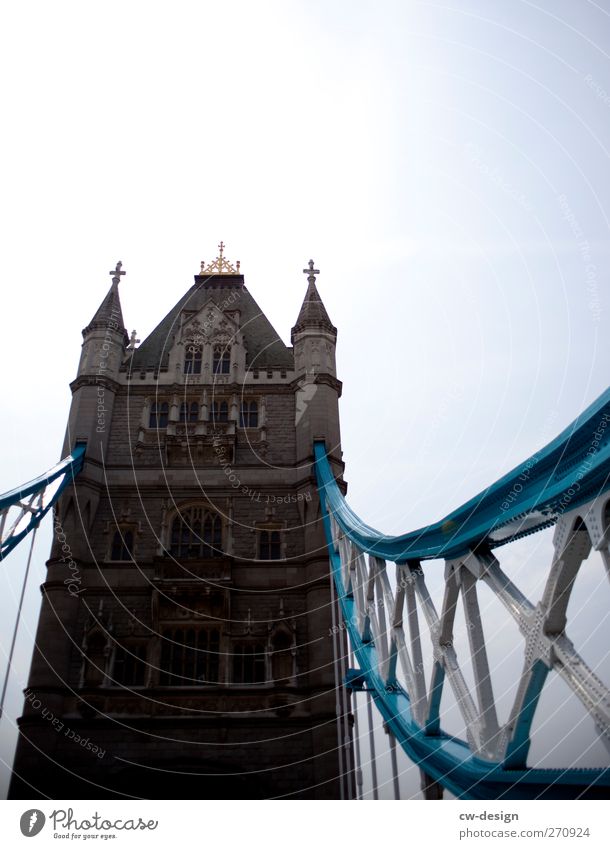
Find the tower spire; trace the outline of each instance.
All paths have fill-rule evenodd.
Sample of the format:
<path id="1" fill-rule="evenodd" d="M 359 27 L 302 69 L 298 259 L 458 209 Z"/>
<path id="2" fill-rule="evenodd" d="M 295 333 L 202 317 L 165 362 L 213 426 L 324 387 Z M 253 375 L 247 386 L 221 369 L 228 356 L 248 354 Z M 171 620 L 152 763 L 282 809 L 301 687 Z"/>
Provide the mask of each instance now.
<path id="1" fill-rule="evenodd" d="M 126 346 L 129 341 L 129 337 L 124 324 L 119 294 L 118 286 L 121 276 L 125 276 L 126 272 L 122 270 L 122 261 L 116 263 L 116 268 L 108 273 L 112 276 L 112 283 L 110 288 L 88 325 L 83 330 L 83 336 L 87 335 L 94 329 L 114 330 L 123 335 Z"/>
<path id="2" fill-rule="evenodd" d="M 307 268 L 303 269 L 303 273 L 307 274 L 308 286 L 296 323 L 292 330 L 292 341 L 294 345 L 294 335 L 308 328 L 313 329 L 327 331 L 336 338 L 337 332 L 329 317 L 316 286 L 316 277 L 320 272 L 315 267 L 314 261 L 310 259 Z"/>

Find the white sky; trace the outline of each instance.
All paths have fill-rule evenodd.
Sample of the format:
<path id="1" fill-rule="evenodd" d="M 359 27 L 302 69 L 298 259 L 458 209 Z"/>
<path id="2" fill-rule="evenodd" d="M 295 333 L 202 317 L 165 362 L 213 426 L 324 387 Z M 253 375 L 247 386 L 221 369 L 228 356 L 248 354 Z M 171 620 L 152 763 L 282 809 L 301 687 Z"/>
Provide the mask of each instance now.
<path id="1" fill-rule="evenodd" d="M 3 491 L 38 474 L 58 460 L 79 353 L 80 333 L 110 286 L 108 272 L 120 258 L 128 274 L 120 284 L 125 321 L 143 339 L 192 282 L 201 260 L 211 261 L 222 238 L 229 260 L 240 259 L 248 287 L 287 343 L 307 284 L 301 270 L 311 256 L 320 270 L 319 289 L 339 333 L 338 368 L 345 387 L 340 409 L 351 504 L 367 522 L 389 532 L 403 532 L 439 518 L 549 440 L 605 389 L 608 382 L 608 129 L 610 117 L 610 3 L 508 0 L 265 2 L 111 2 L 95 5 L 58 1 L 5 4 L 0 21 L 1 190 L 4 415 L 0 421 Z M 8 585 L 2 588 L 0 636 L 6 645 L 14 603 Z M 34 623 L 45 548 L 41 546 L 27 609 Z M 610 600 L 607 584 L 592 578 L 602 615 Z M 29 644 L 24 626 L 20 675 L 25 678 Z M 17 684 L 12 697 L 13 715 L 20 709 Z M 21 569 L 18 554 L 2 568 Z"/>

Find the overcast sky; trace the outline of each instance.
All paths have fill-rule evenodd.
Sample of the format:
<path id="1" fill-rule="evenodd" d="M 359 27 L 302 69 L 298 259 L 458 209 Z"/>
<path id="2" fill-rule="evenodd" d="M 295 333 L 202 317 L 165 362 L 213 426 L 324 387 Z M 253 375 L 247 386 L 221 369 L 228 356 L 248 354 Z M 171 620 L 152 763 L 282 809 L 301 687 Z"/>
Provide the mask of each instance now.
<path id="1" fill-rule="evenodd" d="M 124 263 L 121 293 L 125 321 L 143 340 L 190 285 L 202 259 L 212 261 L 223 238 L 229 260 L 240 260 L 248 287 L 287 344 L 306 287 L 303 268 L 311 256 L 320 270 L 319 289 L 338 332 L 338 371 L 344 384 L 341 421 L 350 502 L 366 522 L 390 533 L 405 532 L 440 518 L 548 441 L 604 390 L 609 382 L 608 128 L 610 121 L 610 3 L 514 0 L 239 2 L 38 2 L 4 4 L 0 25 L 2 86 L 1 187 L 4 416 L 0 419 L 3 491 L 53 466 L 61 447 L 83 329 L 106 293 L 116 260 Z M 610 588 L 597 558 L 580 574 L 573 607 L 585 657 L 610 679 L 606 645 Z M 6 753 L 25 678 L 49 535 L 42 531 L 18 653 L 20 668 L 0 731 Z M 551 552 L 549 534 L 499 556 L 517 582 L 539 592 Z M 23 559 L 18 553 L 2 565 L 0 640 L 7 646 Z M 565 748 L 576 758 L 595 737 L 587 722 Z M 569 708 L 560 736 L 577 726 Z"/>

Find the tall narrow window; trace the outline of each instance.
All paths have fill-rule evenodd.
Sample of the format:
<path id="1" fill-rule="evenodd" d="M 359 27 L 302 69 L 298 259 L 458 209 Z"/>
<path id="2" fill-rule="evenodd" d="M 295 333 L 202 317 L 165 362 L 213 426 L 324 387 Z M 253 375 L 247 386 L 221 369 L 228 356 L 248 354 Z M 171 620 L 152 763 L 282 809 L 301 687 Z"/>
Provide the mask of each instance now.
<path id="1" fill-rule="evenodd" d="M 243 401 L 241 405 L 240 422 L 240 426 L 244 428 L 254 428 L 258 427 L 258 405 L 256 401 Z"/>
<path id="2" fill-rule="evenodd" d="M 170 544 L 170 554 L 175 557 L 186 559 L 198 559 L 222 556 L 222 526 L 220 517 L 216 514 L 206 511 L 201 507 L 192 507 L 183 511 L 174 518 L 171 525 Z"/>
<path id="3" fill-rule="evenodd" d="M 104 682 L 106 669 L 106 638 L 101 632 L 96 632 L 88 638 L 86 670 L 85 673 L 85 684 L 88 686 L 99 686 Z"/>
<path id="4" fill-rule="evenodd" d="M 224 423 L 228 422 L 228 405 L 227 401 L 213 401 L 211 408 L 211 416 L 212 422 Z"/>
<path id="5" fill-rule="evenodd" d="M 133 552 L 133 530 L 117 530 L 114 534 L 111 549 L 111 560 L 116 561 L 131 561 Z"/>
<path id="6" fill-rule="evenodd" d="M 207 683 L 215 683 L 219 682 L 220 633 L 218 629 L 186 627 L 165 629 L 161 633 L 162 641 L 160 685 L 165 686 L 194 686 Z"/>
<path id="7" fill-rule="evenodd" d="M 198 418 L 199 406 L 197 402 L 182 402 L 180 406 L 179 421 L 182 423 L 191 422 L 197 422 Z"/>
<path id="8" fill-rule="evenodd" d="M 188 344 L 186 347 L 184 365 L 184 374 L 201 374 L 202 362 L 202 349 L 200 345 Z"/>
<path id="9" fill-rule="evenodd" d="M 265 530 L 260 532 L 259 541 L 259 559 L 264 560 L 276 560 L 281 558 L 281 539 L 280 532 L 276 530 L 269 531 Z"/>
<path id="10" fill-rule="evenodd" d="M 144 685 L 146 676 L 146 646 L 142 644 L 130 644 L 123 646 L 123 645 L 116 647 L 112 676 L 114 684 L 128 687 Z"/>
<path id="11" fill-rule="evenodd" d="M 238 644 L 234 647 L 233 660 L 233 682 L 240 684 L 251 684 L 264 682 L 266 677 L 265 662 L 265 650 L 263 644 L 253 643 L 246 643 L 244 644 Z"/>
<path id="12" fill-rule="evenodd" d="M 230 346 L 215 345 L 213 349 L 213 374 L 230 374 Z"/>
<path id="13" fill-rule="evenodd" d="M 162 402 L 160 403 L 153 403 L 151 406 L 149 422 L 149 427 L 154 428 L 166 428 L 168 423 L 169 411 L 169 406 L 167 402 Z"/>
<path id="14" fill-rule="evenodd" d="M 289 678 L 293 676 L 293 661 L 290 638 L 286 633 L 281 632 L 275 636 L 273 643 L 273 652 L 271 660 L 273 680 L 279 680 Z"/>

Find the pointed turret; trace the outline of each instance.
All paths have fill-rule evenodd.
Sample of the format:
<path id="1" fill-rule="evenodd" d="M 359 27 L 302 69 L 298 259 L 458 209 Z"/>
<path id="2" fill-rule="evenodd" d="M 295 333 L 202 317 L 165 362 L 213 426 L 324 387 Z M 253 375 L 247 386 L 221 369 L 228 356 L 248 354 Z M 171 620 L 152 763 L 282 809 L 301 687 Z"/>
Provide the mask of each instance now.
<path id="1" fill-rule="evenodd" d="M 126 274 L 122 269 L 122 263 L 118 262 L 114 270 L 109 272 L 112 276 L 112 285 L 89 323 L 82 331 L 83 341 L 77 377 L 71 385 L 73 395 L 67 431 L 62 456 L 69 452 L 78 440 L 87 441 L 87 459 L 99 459 L 103 457 L 108 438 L 121 366 L 125 358 L 129 338 L 124 323 L 118 290 L 120 278 Z"/>
<path id="2" fill-rule="evenodd" d="M 78 375 L 91 374 L 116 378 L 130 340 L 124 323 L 119 294 L 120 277 L 127 273 L 123 270 L 120 260 L 113 271 L 109 272 L 112 276 L 112 285 L 88 325 L 82 331 L 83 343 Z"/>
<path id="3" fill-rule="evenodd" d="M 124 335 L 126 343 L 130 341 L 124 324 L 118 286 L 119 286 L 120 276 L 127 274 L 122 270 L 122 262 L 118 261 L 115 270 L 109 273 L 114 275 L 110 289 L 103 300 L 88 325 L 83 329 L 82 334 L 84 338 L 94 330 L 98 329 L 109 330 L 114 330 Z"/>
<path id="4" fill-rule="evenodd" d="M 335 355 L 337 331 L 330 319 L 315 284 L 315 277 L 319 272 L 314 266 L 314 261 L 310 260 L 307 268 L 302 271 L 308 275 L 308 287 L 296 323 L 291 332 L 291 340 L 294 347 L 295 361 L 297 375 L 307 375 L 310 380 L 319 373 L 336 376 Z"/>
<path id="5" fill-rule="evenodd" d="M 314 262 L 310 259 L 308 269 L 304 269 L 304 273 L 308 273 L 308 287 L 295 325 L 292 329 L 291 340 L 293 344 L 298 333 L 307 329 L 326 331 L 336 338 L 337 330 L 332 324 L 315 284 L 315 275 L 320 273 L 314 266 Z"/>
<path id="6" fill-rule="evenodd" d="M 297 455 L 300 462 L 309 461 L 313 454 L 313 439 L 325 439 L 329 454 L 335 453 L 340 460 L 340 447 L 338 404 L 341 386 L 336 377 L 335 355 L 337 332 L 328 315 L 315 284 L 315 275 L 319 274 L 311 259 L 303 273 L 308 275 L 308 287 L 295 325 L 292 330 L 291 340 L 294 347 L 295 365 L 297 380 L 295 391 L 297 442 Z"/>

